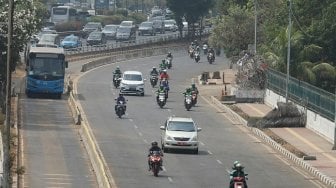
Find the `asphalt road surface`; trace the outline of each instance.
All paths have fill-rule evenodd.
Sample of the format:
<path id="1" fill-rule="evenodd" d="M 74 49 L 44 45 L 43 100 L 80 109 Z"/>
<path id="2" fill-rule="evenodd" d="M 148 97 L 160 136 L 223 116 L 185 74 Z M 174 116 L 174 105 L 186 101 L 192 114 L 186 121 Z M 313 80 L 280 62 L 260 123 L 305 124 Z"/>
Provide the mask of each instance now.
<path id="1" fill-rule="evenodd" d="M 207 63 L 204 56 L 201 56 L 201 62 L 197 64 L 187 56 L 186 51 L 174 55 L 173 68 L 167 71 L 171 78 L 170 85 L 170 92 L 166 106 L 162 109 L 156 104 L 154 91 L 158 88 L 151 88 L 149 81 L 149 72 L 153 66 L 158 66 L 164 56 L 159 56 L 148 58 L 137 59 L 106 66 L 87 72 L 80 80 L 78 87 L 79 98 L 91 127 L 108 166 L 119 188 L 149 188 L 153 187 L 168 188 L 174 187 L 193 188 L 217 188 L 229 186 L 229 176 L 228 172 L 231 168 L 234 161 L 239 160 L 245 166 L 245 170 L 249 175 L 248 183 L 249 187 L 295 188 L 300 187 L 319 187 L 317 182 L 304 172 L 288 161 L 281 159 L 280 155 L 252 135 L 245 129 L 238 125 L 234 125 L 206 101 L 205 98 L 199 97 L 198 104 L 189 111 L 184 109 L 182 92 L 192 83 L 191 78 L 195 77 L 205 71 L 216 71 L 228 66 L 228 61 L 221 57 L 217 57 L 213 66 Z M 164 171 L 160 173 L 158 177 L 154 177 L 147 169 L 147 154 L 151 141 L 160 141 L 161 130 L 159 128 L 171 115 L 192 117 L 202 130 L 199 134 L 200 147 L 198 155 L 182 152 L 165 153 L 164 160 Z M 112 86 L 112 72 L 118 64 L 122 71 L 131 70 L 141 71 L 147 79 L 145 89 L 145 96 L 125 96 L 128 100 L 126 116 L 120 119 L 115 115 L 114 109 L 115 101 L 119 91 Z"/>
<path id="2" fill-rule="evenodd" d="M 61 100 L 45 99 L 23 98 L 21 101 L 22 132 L 23 142 L 23 165 L 25 168 L 25 172 L 23 180 L 23 187 L 40 188 L 52 187 L 65 188 L 85 188 L 93 188 L 97 187 L 95 176 L 92 171 L 90 163 L 86 152 L 83 147 L 78 134 L 78 128 L 73 122 L 66 99 Z"/>

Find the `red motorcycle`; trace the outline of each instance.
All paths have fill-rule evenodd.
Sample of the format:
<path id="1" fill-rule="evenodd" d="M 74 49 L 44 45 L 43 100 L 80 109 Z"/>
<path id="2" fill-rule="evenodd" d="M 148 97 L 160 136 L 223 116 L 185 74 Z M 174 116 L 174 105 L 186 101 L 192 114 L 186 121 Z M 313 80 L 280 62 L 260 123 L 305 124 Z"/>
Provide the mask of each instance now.
<path id="1" fill-rule="evenodd" d="M 234 187 L 235 188 L 245 188 L 244 184 L 245 178 L 246 177 L 233 177 Z"/>
<path id="2" fill-rule="evenodd" d="M 151 171 L 152 171 L 154 176 L 157 177 L 160 170 L 161 170 L 161 166 L 162 156 L 160 152 L 158 151 L 154 151 L 149 157 L 149 159 L 151 167 Z"/>

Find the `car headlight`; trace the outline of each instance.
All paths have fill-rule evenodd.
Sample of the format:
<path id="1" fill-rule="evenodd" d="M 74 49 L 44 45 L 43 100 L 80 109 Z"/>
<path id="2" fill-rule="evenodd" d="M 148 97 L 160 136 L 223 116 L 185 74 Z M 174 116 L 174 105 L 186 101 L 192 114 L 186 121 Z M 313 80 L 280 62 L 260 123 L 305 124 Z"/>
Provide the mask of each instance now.
<path id="1" fill-rule="evenodd" d="M 167 135 L 166 138 L 167 141 L 172 141 L 173 139 L 171 136 Z"/>
<path id="2" fill-rule="evenodd" d="M 125 87 L 126 86 L 123 82 L 122 84 L 121 82 L 120 87 Z"/>
<path id="3" fill-rule="evenodd" d="M 191 137 L 193 138 L 189 141 L 197 141 L 197 136 L 193 136 L 195 137 Z"/>

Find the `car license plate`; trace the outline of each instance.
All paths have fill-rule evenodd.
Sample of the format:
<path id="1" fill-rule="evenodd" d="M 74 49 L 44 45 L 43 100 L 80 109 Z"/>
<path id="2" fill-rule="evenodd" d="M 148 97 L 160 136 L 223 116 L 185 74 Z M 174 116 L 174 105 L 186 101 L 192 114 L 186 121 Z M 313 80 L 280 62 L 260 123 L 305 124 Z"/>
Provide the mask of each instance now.
<path id="1" fill-rule="evenodd" d="M 177 145 L 187 145 L 183 142 L 177 142 Z"/>

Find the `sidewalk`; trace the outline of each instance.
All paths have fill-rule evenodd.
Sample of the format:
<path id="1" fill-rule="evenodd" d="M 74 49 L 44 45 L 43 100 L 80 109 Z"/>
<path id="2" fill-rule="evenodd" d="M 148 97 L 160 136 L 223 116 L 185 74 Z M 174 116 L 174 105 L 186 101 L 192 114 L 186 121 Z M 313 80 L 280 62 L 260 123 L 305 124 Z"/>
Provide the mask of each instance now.
<path id="1" fill-rule="evenodd" d="M 334 186 L 330 186 L 336 188 L 336 151 L 332 150 L 333 144 L 329 142 L 321 136 L 314 132 L 306 128 L 270 128 L 269 130 L 280 138 L 288 143 L 296 149 L 300 151 L 310 158 L 316 158 L 316 160 L 304 160 L 300 155 L 300 157 L 293 155 L 285 155 L 295 162 L 308 171 L 323 182 L 330 185 L 334 184 Z M 250 103 L 236 103 L 235 105 L 245 114 L 250 117 L 262 117 L 272 110 L 272 108 L 264 104 Z M 224 89 L 224 84 L 219 81 L 214 85 L 203 85 L 199 84 L 200 95 L 207 97 L 214 96 L 219 99 Z M 229 90 L 231 88 L 228 86 L 234 82 L 234 74 L 232 70 L 225 70 L 225 83 L 231 83 L 225 87 Z"/>

